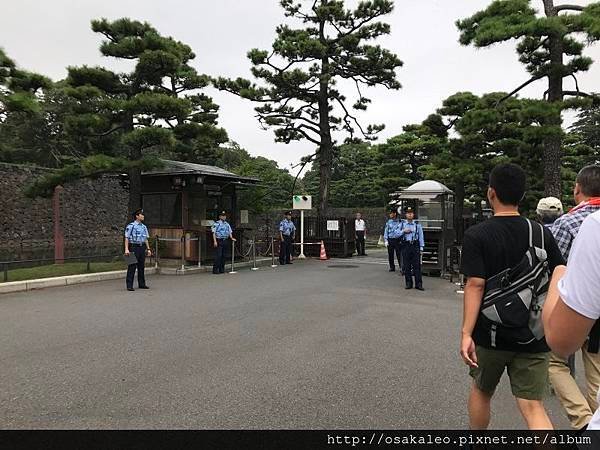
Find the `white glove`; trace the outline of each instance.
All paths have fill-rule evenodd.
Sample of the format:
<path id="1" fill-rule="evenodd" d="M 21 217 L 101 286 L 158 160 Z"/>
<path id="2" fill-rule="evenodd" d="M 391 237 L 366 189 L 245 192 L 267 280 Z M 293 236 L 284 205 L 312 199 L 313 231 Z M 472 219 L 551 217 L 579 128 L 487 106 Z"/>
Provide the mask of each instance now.
<path id="1" fill-rule="evenodd" d="M 424 249 L 422 246 L 420 249 L 420 252 L 423 252 L 424 250 Z"/>
<path id="2" fill-rule="evenodd" d="M 385 243 L 385 247 L 388 247 L 389 243 L 388 245 L 388 241 L 385 241 L 384 245 Z"/>

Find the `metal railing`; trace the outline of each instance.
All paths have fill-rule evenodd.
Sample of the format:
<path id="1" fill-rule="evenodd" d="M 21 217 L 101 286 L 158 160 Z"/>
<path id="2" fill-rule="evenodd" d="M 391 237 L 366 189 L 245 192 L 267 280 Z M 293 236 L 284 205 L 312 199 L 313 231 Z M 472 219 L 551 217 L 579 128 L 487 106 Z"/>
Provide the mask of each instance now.
<path id="1" fill-rule="evenodd" d="M 187 264 L 190 259 L 193 261 L 197 260 L 195 267 L 201 268 L 203 259 L 203 248 L 201 236 L 190 237 L 187 233 L 177 238 L 167 238 L 156 235 L 152 237 L 154 249 L 155 267 L 157 268 L 161 267 L 161 262 L 164 258 L 161 251 L 161 243 L 179 243 L 179 247 L 177 259 L 180 261 L 178 270 L 183 272 L 190 269 L 192 266 Z M 230 273 L 236 273 L 235 268 L 236 261 L 251 262 L 252 264 L 251 270 L 258 270 L 257 261 L 259 257 L 265 258 L 270 257 L 272 262 L 271 266 L 276 268 L 275 257 L 278 252 L 275 238 L 271 237 L 270 240 L 258 240 L 254 238 L 248 239 L 244 241 L 239 239 L 231 244 L 231 269 Z M 186 250 L 190 242 L 197 242 L 197 258 L 187 253 Z"/>
<path id="2" fill-rule="evenodd" d="M 86 273 L 92 273 L 92 263 L 101 260 L 115 260 L 122 258 L 123 254 L 99 254 L 78 256 L 74 257 L 65 257 L 60 259 L 59 261 L 54 258 L 42 258 L 19 260 L 0 261 L 0 268 L 3 274 L 2 276 L 3 282 L 8 282 L 10 270 L 23 269 L 28 269 L 48 265 L 52 265 L 43 263 L 51 263 L 54 265 L 59 265 L 64 262 L 74 262 L 81 261 L 86 263 Z"/>

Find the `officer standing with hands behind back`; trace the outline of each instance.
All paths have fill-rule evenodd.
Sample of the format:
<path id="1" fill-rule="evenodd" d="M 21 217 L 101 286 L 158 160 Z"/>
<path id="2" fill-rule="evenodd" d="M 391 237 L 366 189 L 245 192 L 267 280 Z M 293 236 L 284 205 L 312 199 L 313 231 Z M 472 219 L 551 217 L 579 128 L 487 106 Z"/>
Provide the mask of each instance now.
<path id="1" fill-rule="evenodd" d="M 385 246 L 387 247 L 389 260 L 390 272 L 395 272 L 394 252 L 395 253 L 401 270 L 402 270 L 401 251 L 402 223 L 398 218 L 396 209 L 391 209 L 389 212 L 389 219 L 385 225 L 384 236 Z"/>
<path id="2" fill-rule="evenodd" d="M 415 286 L 417 290 L 424 291 L 421 270 L 421 254 L 424 249 L 424 238 L 422 225 L 415 221 L 414 222 L 415 214 L 412 207 L 405 208 L 406 219 L 403 225 L 403 242 L 402 246 L 403 252 L 404 272 L 406 284 L 406 289 L 413 289 L 413 274 L 415 279 Z"/>
<path id="3" fill-rule="evenodd" d="M 226 220 L 226 211 L 221 211 L 218 218 L 219 220 L 214 223 L 211 228 L 213 235 L 213 245 L 216 250 L 213 267 L 213 274 L 220 274 L 224 273 L 225 263 L 225 255 L 228 238 L 232 241 L 232 245 L 237 240 L 233 237 L 231 225 Z"/>
<path id="4" fill-rule="evenodd" d="M 280 245 L 280 252 L 279 259 L 280 265 L 288 264 L 292 264 L 291 260 L 291 256 L 293 248 L 293 242 L 295 234 L 296 228 L 294 224 L 291 219 L 292 217 L 292 211 L 286 211 L 284 219 L 280 222 L 279 229 L 281 242 Z"/>
<path id="5" fill-rule="evenodd" d="M 143 223 L 145 217 L 143 209 L 137 209 L 134 214 L 134 221 L 128 224 L 125 231 L 124 255 L 129 256 L 132 252 L 135 256 L 138 262 L 128 265 L 126 280 L 126 286 L 128 291 L 134 291 L 133 286 L 136 268 L 138 272 L 138 281 L 139 289 L 149 289 L 145 281 L 145 256 L 151 256 L 150 246 L 148 242 L 149 235 L 147 227 Z"/>

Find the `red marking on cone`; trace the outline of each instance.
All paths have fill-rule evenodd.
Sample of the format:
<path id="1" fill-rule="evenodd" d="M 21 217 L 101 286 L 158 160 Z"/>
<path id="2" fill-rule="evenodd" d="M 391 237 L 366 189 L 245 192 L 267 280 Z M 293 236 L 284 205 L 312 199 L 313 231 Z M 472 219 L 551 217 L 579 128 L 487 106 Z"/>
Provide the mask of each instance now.
<path id="1" fill-rule="evenodd" d="M 321 241 L 320 252 L 320 260 L 327 260 L 328 258 L 326 253 L 325 246 L 323 240 Z"/>

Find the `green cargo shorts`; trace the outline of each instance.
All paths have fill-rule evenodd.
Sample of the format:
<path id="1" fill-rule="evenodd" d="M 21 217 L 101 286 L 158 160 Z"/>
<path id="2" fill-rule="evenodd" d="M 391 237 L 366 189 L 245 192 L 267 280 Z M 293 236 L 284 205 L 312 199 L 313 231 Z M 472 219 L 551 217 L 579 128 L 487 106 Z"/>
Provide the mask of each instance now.
<path id="1" fill-rule="evenodd" d="M 494 393 L 506 368 L 507 369 L 513 395 L 518 398 L 529 400 L 542 400 L 549 392 L 549 352 L 537 353 L 523 353 L 490 349 L 477 346 L 476 353 L 479 368 L 470 368 L 470 374 L 478 389 L 490 395 Z"/>

